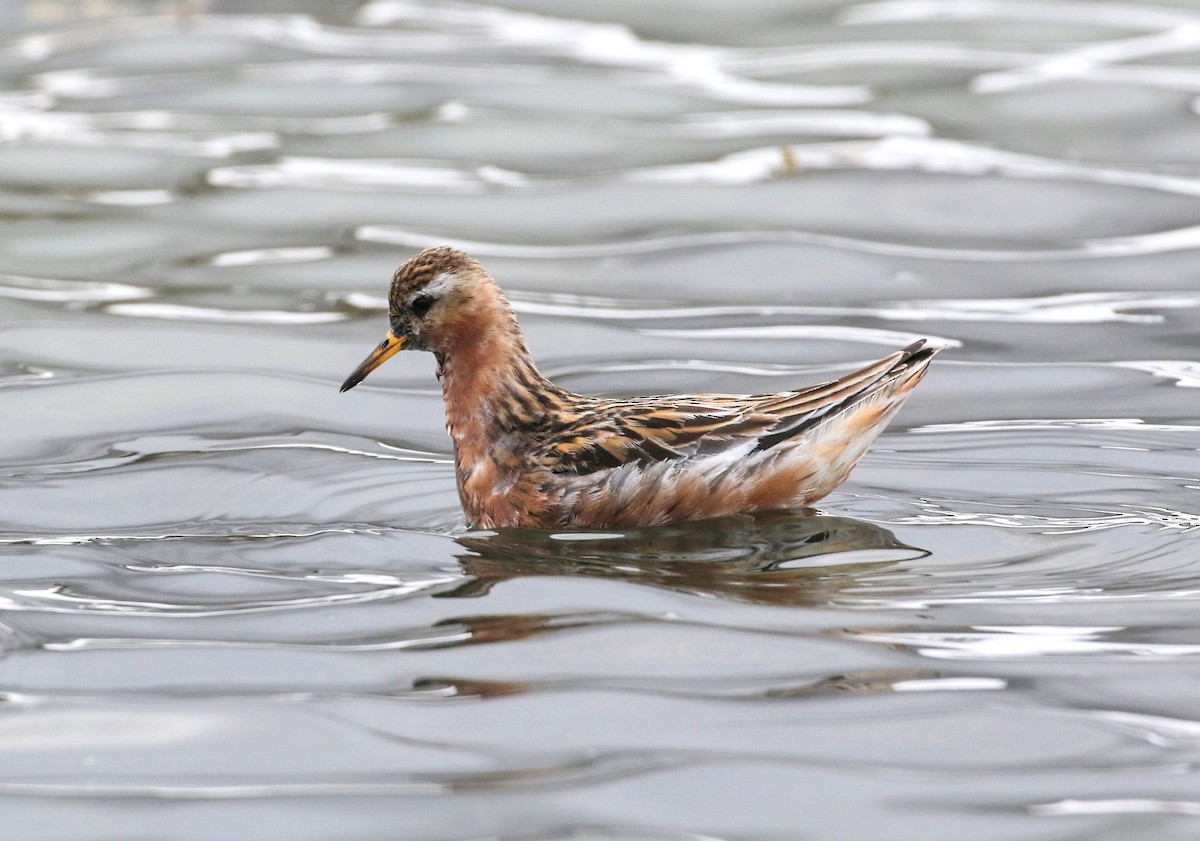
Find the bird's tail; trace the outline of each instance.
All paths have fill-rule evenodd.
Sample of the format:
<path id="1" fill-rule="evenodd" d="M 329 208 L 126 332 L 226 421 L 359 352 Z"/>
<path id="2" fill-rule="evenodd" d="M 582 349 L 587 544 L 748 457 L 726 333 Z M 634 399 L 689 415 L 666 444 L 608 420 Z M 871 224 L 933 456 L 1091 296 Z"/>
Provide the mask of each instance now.
<path id="1" fill-rule="evenodd" d="M 930 347 L 922 339 L 851 374 L 807 392 L 803 396 L 812 400 L 819 400 L 818 406 L 797 416 L 796 420 L 760 437 L 754 452 L 767 450 L 800 434 L 826 427 L 822 432 L 833 432 L 832 426 L 840 427 L 846 435 L 854 432 L 867 437 L 866 443 L 870 443 L 926 373 L 930 360 L 942 348 Z"/>

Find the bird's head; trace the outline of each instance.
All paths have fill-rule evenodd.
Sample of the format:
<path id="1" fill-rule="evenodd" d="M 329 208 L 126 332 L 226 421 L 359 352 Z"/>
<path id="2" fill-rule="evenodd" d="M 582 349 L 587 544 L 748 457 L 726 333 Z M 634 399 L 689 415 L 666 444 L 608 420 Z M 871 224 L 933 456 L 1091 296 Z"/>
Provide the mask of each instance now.
<path id="1" fill-rule="evenodd" d="M 399 267 L 394 275 L 389 294 L 389 314 L 390 328 L 385 338 L 344 382 L 340 391 L 351 389 L 400 349 L 430 350 L 443 359 L 465 342 L 478 344 L 485 339 L 498 314 L 512 321 L 511 312 L 494 282 L 479 263 L 463 252 L 444 246 L 424 250 Z"/>

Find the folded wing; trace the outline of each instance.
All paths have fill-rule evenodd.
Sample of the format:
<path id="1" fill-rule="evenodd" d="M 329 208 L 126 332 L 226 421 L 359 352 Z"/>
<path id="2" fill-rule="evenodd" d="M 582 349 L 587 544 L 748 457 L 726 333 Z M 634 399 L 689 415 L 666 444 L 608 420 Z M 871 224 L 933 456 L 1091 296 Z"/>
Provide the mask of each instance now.
<path id="1" fill-rule="evenodd" d="M 534 457 L 553 473 L 586 474 L 630 464 L 645 464 L 743 451 L 748 455 L 775 447 L 852 408 L 856 403 L 901 380 L 918 379 L 935 351 L 920 341 L 844 377 L 800 390 L 753 396 L 699 395 L 590 403 L 568 414 Z"/>

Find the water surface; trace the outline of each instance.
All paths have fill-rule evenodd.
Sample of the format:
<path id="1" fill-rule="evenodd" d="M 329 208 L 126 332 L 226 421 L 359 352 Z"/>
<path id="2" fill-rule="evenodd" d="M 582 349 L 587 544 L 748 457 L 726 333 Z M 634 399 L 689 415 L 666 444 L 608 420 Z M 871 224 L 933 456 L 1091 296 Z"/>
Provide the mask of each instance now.
<path id="1" fill-rule="evenodd" d="M 0 10 L 0 655 L 0 824 L 21 839 L 341 839 L 655 841 L 1186 839 L 1200 834 L 1200 568 L 1197 564 L 1200 184 L 1200 6 L 1058 2 L 690 3 L 178 2 L 27 0 Z M 346 396 L 336 386 L 382 336 L 387 278 L 417 248 L 444 242 L 470 249 L 508 289 L 542 369 L 569 387 L 600 394 L 780 390 L 831 377 L 923 336 L 948 346 L 908 405 L 844 486 L 812 511 L 616 533 L 469 532 L 462 523 L 432 358 L 407 353 Z"/>

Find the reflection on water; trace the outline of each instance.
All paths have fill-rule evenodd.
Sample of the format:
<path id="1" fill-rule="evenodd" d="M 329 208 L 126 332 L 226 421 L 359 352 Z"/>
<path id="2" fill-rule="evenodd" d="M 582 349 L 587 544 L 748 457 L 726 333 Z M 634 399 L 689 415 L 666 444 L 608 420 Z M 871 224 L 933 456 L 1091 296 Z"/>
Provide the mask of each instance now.
<path id="1" fill-rule="evenodd" d="M 873 524 L 848 518 L 784 512 L 752 518 L 730 518 L 673 526 L 596 533 L 505 530 L 498 533 L 477 533 L 455 538 L 468 552 L 458 557 L 464 573 L 474 580 L 450 595 L 483 596 L 494 584 L 519 576 L 584 576 L 652 585 L 694 594 L 765 604 L 800 606 L 838 603 L 838 592 L 854 588 L 856 574 L 877 573 L 901 561 L 926 556 L 926 552 L 900 543 L 890 531 Z"/>
<path id="2" fill-rule="evenodd" d="M 652 4 L 557 2 L 28 0 L 0 5 L 0 826 L 21 839 L 250 837 L 296 841 L 367 838 L 718 841 L 809 838 L 1190 839 L 1197 836 L 1200 709 L 1187 681 L 1200 656 L 1196 413 L 1200 188 L 1200 6 L 967 0 Z M 445 242 L 473 250 L 509 291 L 540 366 L 567 386 L 594 393 L 767 392 L 829 378 L 922 336 L 949 346 L 902 414 L 822 510 L 609 533 L 466 532 L 461 517 L 433 362 L 412 354 L 340 401 L 336 386 L 381 329 L 387 278 L 416 249 Z"/>

